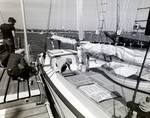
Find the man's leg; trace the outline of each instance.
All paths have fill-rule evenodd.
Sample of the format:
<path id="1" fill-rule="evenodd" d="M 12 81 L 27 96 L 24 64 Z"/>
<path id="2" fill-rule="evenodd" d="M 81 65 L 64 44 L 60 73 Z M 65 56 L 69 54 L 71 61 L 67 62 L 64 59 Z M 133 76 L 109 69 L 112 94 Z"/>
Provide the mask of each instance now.
<path id="1" fill-rule="evenodd" d="M 9 49 L 9 53 L 15 53 L 15 49 L 14 40 L 10 39 L 7 41 L 7 44 Z"/>
<path id="2" fill-rule="evenodd" d="M 24 79 L 29 79 L 30 75 L 29 74 L 32 70 L 33 68 L 30 66 L 28 66 L 24 69 L 20 70 L 20 77 Z"/>
<path id="3" fill-rule="evenodd" d="M 5 67 L 7 67 L 7 65 L 9 58 L 10 55 L 7 51 L 3 56 L 1 62 L 1 64 Z"/>
<path id="4" fill-rule="evenodd" d="M 9 52 L 9 49 L 7 43 L 7 39 L 4 39 L 3 41 L 3 45 L 6 51 Z"/>

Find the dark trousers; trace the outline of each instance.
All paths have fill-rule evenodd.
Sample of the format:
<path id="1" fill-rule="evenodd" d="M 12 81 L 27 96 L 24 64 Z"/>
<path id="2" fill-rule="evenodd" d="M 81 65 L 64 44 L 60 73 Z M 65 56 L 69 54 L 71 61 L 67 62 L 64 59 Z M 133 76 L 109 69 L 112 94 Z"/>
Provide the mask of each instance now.
<path id="1" fill-rule="evenodd" d="M 6 53 L 2 56 L 1 63 L 3 66 L 7 67 L 7 64 L 9 59 L 10 53 L 6 51 Z"/>
<path id="2" fill-rule="evenodd" d="M 4 47 L 7 52 L 10 53 L 15 53 L 15 49 L 14 40 L 9 38 L 8 39 L 4 39 L 3 42 Z"/>
<path id="3" fill-rule="evenodd" d="M 7 38 L 9 39 L 4 39 L 3 41 L 3 45 L 6 51 L 6 52 L 2 57 L 1 64 L 6 67 L 7 67 L 7 63 L 10 55 L 11 53 L 15 53 L 15 50 L 14 41 L 15 40 L 11 39 Z"/>
<path id="4" fill-rule="evenodd" d="M 8 75 L 14 78 L 14 79 L 18 79 L 16 78 L 20 77 L 24 79 L 29 79 L 30 75 L 29 77 L 29 74 L 33 68 L 34 67 L 28 66 L 23 69 L 20 69 L 17 67 L 13 69 L 9 70 L 7 68 L 7 71 Z"/>

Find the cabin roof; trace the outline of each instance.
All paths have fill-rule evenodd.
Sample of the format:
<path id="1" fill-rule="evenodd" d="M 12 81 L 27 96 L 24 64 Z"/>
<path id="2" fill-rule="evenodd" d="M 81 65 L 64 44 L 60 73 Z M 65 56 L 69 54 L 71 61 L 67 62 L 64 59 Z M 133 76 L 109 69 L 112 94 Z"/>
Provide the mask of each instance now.
<path id="1" fill-rule="evenodd" d="M 57 49 L 53 50 L 48 50 L 47 52 L 51 57 L 58 56 L 69 55 L 73 54 L 77 54 L 77 51 L 72 50 L 68 49 L 64 50 Z"/>

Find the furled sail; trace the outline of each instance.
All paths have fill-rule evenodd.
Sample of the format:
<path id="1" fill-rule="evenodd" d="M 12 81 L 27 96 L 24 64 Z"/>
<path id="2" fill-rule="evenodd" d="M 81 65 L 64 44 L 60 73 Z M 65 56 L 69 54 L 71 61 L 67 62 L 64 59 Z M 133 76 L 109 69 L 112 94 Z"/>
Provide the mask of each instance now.
<path id="1" fill-rule="evenodd" d="M 132 64 L 139 65 L 139 66 L 142 65 L 143 60 L 145 55 L 145 51 L 137 50 L 132 50 L 121 46 L 117 46 L 102 44 L 97 44 L 87 43 L 84 45 L 83 46 L 84 51 L 92 55 L 101 55 L 103 54 L 111 56 L 114 55 L 112 56 L 116 56 L 124 61 Z M 148 53 L 147 58 L 145 64 L 145 65 L 150 66 L 150 53 Z"/>
<path id="2" fill-rule="evenodd" d="M 64 43 L 72 44 L 73 45 L 77 43 L 77 41 L 75 39 L 71 38 L 64 37 L 55 35 L 52 35 L 51 39 L 60 41 Z"/>

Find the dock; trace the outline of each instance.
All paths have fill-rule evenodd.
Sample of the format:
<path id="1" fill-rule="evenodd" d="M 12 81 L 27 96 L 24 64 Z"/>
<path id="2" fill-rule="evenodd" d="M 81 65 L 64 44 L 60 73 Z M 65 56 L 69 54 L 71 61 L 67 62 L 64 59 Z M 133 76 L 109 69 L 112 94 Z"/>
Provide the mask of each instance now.
<path id="1" fill-rule="evenodd" d="M 39 75 L 34 76 L 29 79 L 32 79 L 33 81 L 32 85 L 31 83 L 30 85 L 29 80 L 21 81 L 21 82 L 17 80 L 12 80 L 12 78 L 7 75 L 7 72 L 5 68 L 0 68 L 0 92 L 0 118 L 21 118 L 25 117 L 32 118 L 53 118 L 53 116 L 49 107 L 50 106 L 48 102 L 46 101 L 45 97 L 45 93 L 44 89 L 43 84 L 39 76 Z"/>

